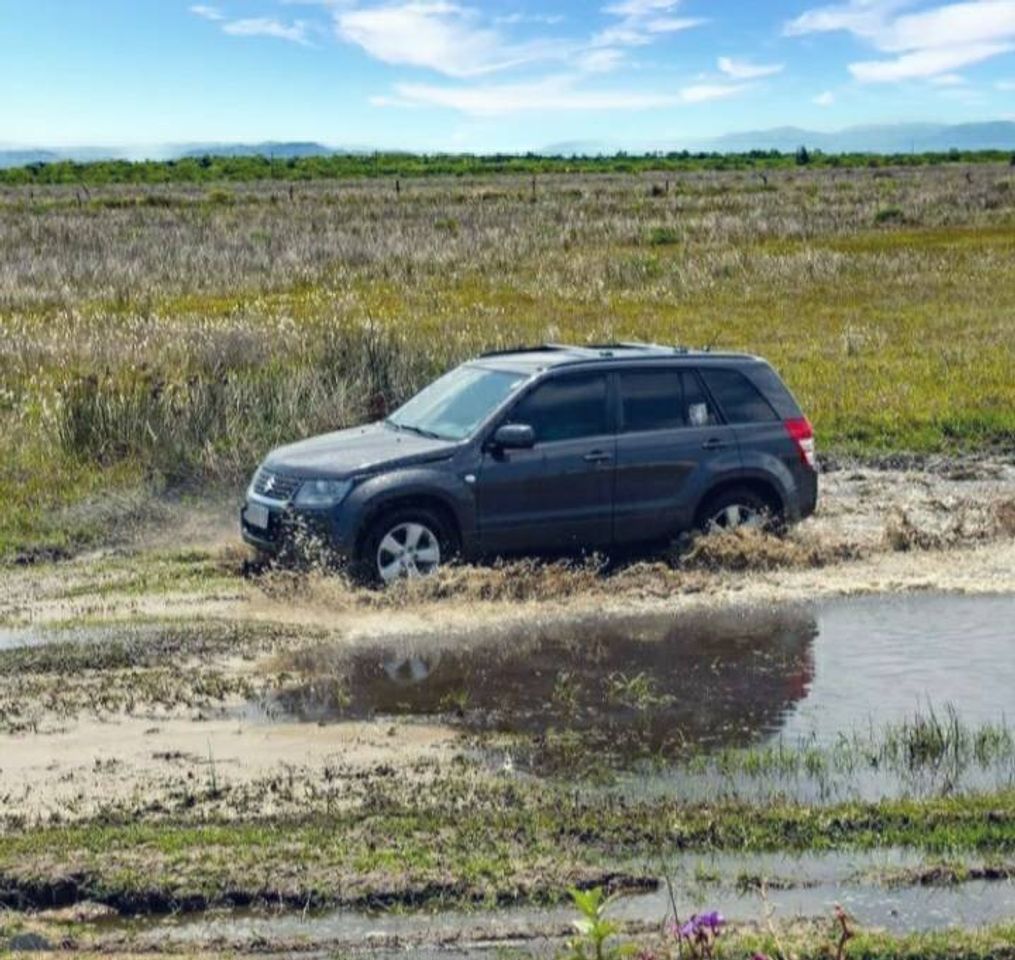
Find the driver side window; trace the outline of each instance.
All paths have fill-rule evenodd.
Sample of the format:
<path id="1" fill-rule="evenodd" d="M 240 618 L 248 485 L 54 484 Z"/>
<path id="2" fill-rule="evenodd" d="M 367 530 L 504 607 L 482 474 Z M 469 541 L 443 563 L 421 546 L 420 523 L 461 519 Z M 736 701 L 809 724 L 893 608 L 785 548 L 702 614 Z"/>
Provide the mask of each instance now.
<path id="1" fill-rule="evenodd" d="M 536 443 L 542 443 L 576 439 L 609 433 L 606 377 L 601 374 L 582 375 L 557 377 L 541 384 L 520 400 L 510 413 L 508 422 L 529 424 L 534 430 Z"/>

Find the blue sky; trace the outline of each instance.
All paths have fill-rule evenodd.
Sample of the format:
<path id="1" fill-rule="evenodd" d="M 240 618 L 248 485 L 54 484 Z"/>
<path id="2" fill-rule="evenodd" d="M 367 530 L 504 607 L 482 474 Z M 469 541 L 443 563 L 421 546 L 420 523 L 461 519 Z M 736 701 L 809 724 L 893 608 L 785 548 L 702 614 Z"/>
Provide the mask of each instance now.
<path id="1" fill-rule="evenodd" d="M 563 141 L 606 141 L 634 146 L 694 140 L 732 131 L 790 125 L 829 130 L 856 124 L 1015 119 L 1015 0 L 831 0 L 753 0 L 601 0 L 589 4 L 571 0 L 212 0 L 0 0 L 0 145 L 137 145 L 202 141 L 314 140 L 336 145 L 443 150 L 523 150 Z"/>

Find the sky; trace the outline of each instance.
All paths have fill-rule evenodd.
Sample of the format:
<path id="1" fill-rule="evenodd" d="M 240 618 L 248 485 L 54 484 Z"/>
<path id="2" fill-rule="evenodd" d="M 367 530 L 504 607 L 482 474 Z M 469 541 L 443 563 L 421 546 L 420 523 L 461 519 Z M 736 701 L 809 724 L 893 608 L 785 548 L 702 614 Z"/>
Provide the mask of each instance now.
<path id="1" fill-rule="evenodd" d="M 864 124 L 1015 119 L 1015 0 L 832 0 L 597 0 L 207 0 L 0 0 L 0 147 L 88 145 L 131 147 L 144 154 L 157 144 L 310 140 L 335 146 L 488 152 L 535 150 L 556 143 L 607 142 L 639 147 L 687 143 L 729 132 L 792 125 L 823 131 Z"/>

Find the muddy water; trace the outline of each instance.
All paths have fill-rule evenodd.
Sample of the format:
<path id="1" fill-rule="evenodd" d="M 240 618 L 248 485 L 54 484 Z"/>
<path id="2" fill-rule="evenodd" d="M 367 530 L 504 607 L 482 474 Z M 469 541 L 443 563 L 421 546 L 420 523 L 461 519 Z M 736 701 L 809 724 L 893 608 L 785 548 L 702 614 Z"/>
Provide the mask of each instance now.
<path id="1" fill-rule="evenodd" d="M 876 853 L 804 854 L 681 856 L 665 865 L 670 881 L 651 894 L 626 897 L 614 902 L 609 912 L 613 918 L 635 924 L 657 925 L 676 908 L 681 917 L 716 907 L 733 923 L 764 921 L 770 910 L 778 921 L 830 917 L 836 904 L 842 904 L 859 926 L 901 933 L 986 925 L 1006 921 L 1015 913 L 1015 883 L 981 880 L 943 886 L 884 886 L 871 879 L 884 871 L 920 866 L 920 856 L 906 850 L 886 849 Z M 522 937 L 527 940 L 559 937 L 568 932 L 575 913 L 569 905 L 543 908 L 519 907 L 489 912 L 485 910 L 395 913 L 336 910 L 311 913 L 240 911 L 186 915 L 169 920 L 155 918 L 115 923 L 139 946 L 161 943 L 189 944 L 216 942 L 235 944 L 276 941 L 368 943 L 389 940 L 487 942 Z M 737 888 L 736 878 L 746 875 L 770 880 L 763 899 L 758 889 Z"/>
<path id="2" fill-rule="evenodd" d="M 871 720 L 882 723 L 902 720 L 917 711 L 941 710 L 951 703 L 969 725 L 1015 720 L 1015 595 L 975 597 L 940 595 L 910 595 L 833 601 L 816 609 L 817 632 L 812 650 L 814 673 L 806 694 L 783 718 L 779 731 L 789 740 L 808 735 L 828 743 L 841 732 Z"/>
<path id="3" fill-rule="evenodd" d="M 850 598 L 818 604 L 673 617 L 652 616 L 604 620 L 588 618 L 553 624 L 422 639 L 349 649 L 324 645 L 295 655 L 291 665 L 302 680 L 258 707 L 264 718 L 319 722 L 376 715 L 456 714 L 466 727 L 537 734 L 551 726 L 580 730 L 611 724 L 621 731 L 636 727 L 653 748 L 690 742 L 707 746 L 739 746 L 781 740 L 788 744 L 834 745 L 842 734 L 954 709 L 966 725 L 1001 724 L 1015 716 L 1015 596 L 925 595 Z"/>

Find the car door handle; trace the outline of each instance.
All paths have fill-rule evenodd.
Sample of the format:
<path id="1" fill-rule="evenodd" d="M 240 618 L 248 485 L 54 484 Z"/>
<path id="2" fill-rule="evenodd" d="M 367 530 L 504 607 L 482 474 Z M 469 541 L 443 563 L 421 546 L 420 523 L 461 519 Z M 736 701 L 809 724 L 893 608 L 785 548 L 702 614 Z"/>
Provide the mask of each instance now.
<path id="1" fill-rule="evenodd" d="M 716 450 L 725 448 L 730 446 L 730 442 L 717 437 L 713 437 L 706 440 L 702 443 L 702 449 L 709 450 Z"/>
<path id="2" fill-rule="evenodd" d="M 592 463 L 612 461 L 612 454 L 606 451 L 598 450 L 594 450 L 584 455 L 584 461 Z"/>

